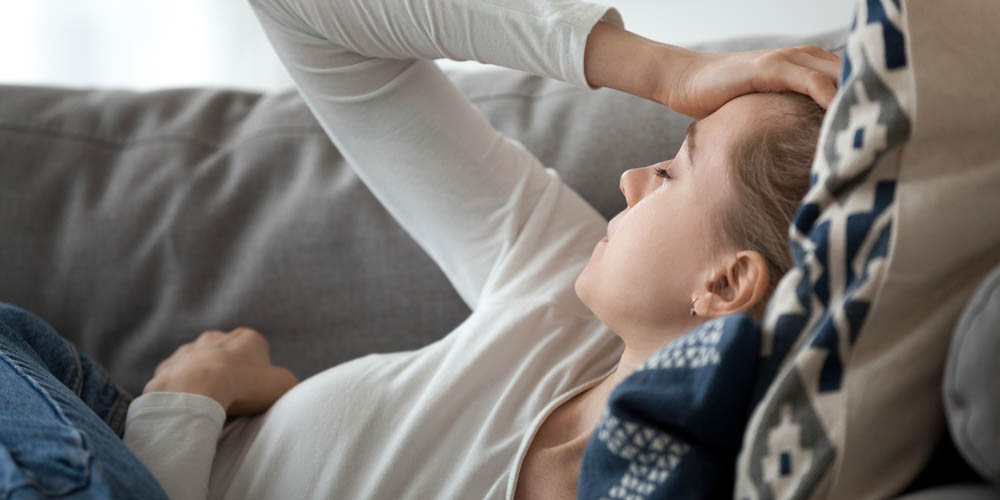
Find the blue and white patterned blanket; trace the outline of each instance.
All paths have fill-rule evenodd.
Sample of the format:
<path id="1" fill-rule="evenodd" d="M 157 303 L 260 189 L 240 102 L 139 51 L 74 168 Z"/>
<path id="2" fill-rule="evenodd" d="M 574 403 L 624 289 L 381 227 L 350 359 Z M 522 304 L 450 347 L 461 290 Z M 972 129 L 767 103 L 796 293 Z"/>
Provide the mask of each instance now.
<path id="1" fill-rule="evenodd" d="M 648 359 L 613 391 L 604 414 L 587 447 L 581 468 L 578 489 L 579 498 L 595 499 L 700 498 L 726 497 L 731 494 L 735 462 L 750 408 L 758 364 L 758 326 L 746 315 L 713 319 L 678 339 Z"/>

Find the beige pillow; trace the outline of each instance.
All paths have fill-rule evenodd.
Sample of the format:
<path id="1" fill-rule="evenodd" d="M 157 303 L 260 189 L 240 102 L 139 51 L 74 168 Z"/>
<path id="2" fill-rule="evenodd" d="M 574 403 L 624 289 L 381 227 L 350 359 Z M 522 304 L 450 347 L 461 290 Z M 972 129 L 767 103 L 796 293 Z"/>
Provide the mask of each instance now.
<path id="1" fill-rule="evenodd" d="M 751 417 L 739 459 L 736 499 L 802 498 L 883 498 L 900 492 L 923 469 L 944 427 L 941 388 L 943 369 L 954 325 L 976 286 L 1000 260 L 1000 148 L 997 133 L 1000 111 L 998 98 L 1000 4 L 990 0 L 943 2 L 935 0 L 858 1 L 854 29 L 848 39 L 842 87 L 826 118 L 813 171 L 817 178 L 797 216 L 791 233 L 797 266 L 782 280 L 765 317 L 761 357 L 766 377 L 775 377 Z"/>

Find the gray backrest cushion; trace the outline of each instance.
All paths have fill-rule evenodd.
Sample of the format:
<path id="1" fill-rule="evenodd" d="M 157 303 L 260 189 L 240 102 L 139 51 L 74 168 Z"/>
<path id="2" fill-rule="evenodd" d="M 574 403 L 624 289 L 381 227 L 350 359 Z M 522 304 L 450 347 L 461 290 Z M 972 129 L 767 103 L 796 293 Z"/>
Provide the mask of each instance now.
<path id="1" fill-rule="evenodd" d="M 1000 353 L 1000 267 L 997 267 L 981 284 L 964 312 L 956 328 L 948 355 L 943 385 L 945 408 L 951 434 L 957 447 L 968 463 L 987 479 L 1000 487 L 1000 384 L 998 380 Z"/>
<path id="2" fill-rule="evenodd" d="M 270 339 L 272 359 L 303 378 L 363 354 L 418 348 L 439 338 L 459 324 L 470 312 L 439 270 L 362 185 L 293 90 L 267 95 L 221 89 L 175 89 L 152 92 L 12 86 L 0 86 L 0 232 L 6 239 L 0 250 L 0 299 L 34 312 L 107 366 L 124 387 L 138 394 L 160 360 L 205 330 L 249 326 Z M 618 188 L 621 172 L 673 157 L 691 120 L 658 104 L 607 88 L 593 92 L 503 68 L 451 74 L 456 84 L 501 132 L 521 142 L 609 219 L 626 206 Z M 840 51 L 847 30 L 804 37 L 758 37 L 700 45 L 706 50 L 744 50 L 811 43 Z"/>

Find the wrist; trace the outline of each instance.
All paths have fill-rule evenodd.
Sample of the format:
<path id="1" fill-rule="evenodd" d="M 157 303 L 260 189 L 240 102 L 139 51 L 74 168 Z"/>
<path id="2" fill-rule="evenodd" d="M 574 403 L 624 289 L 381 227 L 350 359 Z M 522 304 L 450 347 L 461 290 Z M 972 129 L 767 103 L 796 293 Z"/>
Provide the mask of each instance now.
<path id="1" fill-rule="evenodd" d="M 595 87 L 606 87 L 622 91 L 648 99 L 653 100 L 659 86 L 658 55 L 662 50 L 663 45 L 604 21 L 595 24 L 586 42 L 584 60 L 584 72 L 588 83 Z"/>
<path id="2" fill-rule="evenodd" d="M 156 375 L 144 387 L 143 394 L 154 392 L 167 392 L 203 395 L 217 401 L 227 412 L 232 404 L 231 392 L 225 374 L 208 367 L 168 371 Z"/>
<path id="3" fill-rule="evenodd" d="M 682 107 L 684 96 L 683 82 L 686 78 L 686 74 L 696 61 L 697 52 L 684 48 L 660 43 L 657 52 L 659 74 L 656 80 L 656 86 L 653 92 L 652 100 L 665 105 L 676 111 Z"/>

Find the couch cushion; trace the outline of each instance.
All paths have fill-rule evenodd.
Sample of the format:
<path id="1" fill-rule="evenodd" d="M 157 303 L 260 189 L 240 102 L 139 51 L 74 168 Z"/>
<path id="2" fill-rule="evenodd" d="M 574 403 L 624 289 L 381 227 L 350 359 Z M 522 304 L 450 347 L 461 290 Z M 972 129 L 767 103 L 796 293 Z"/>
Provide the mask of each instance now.
<path id="1" fill-rule="evenodd" d="M 1000 391 L 998 363 L 1000 356 L 1000 268 L 997 267 L 981 284 L 963 314 L 956 328 L 947 360 L 943 389 L 949 427 L 957 447 L 964 457 L 977 471 L 1000 487 Z"/>
<path id="2" fill-rule="evenodd" d="M 34 312 L 103 363 L 125 388 L 139 393 L 159 361 L 204 330 L 252 326 L 271 340 L 274 362 L 290 366 L 301 378 L 368 352 L 419 347 L 461 321 L 469 313 L 440 272 L 363 187 L 294 91 L 268 95 L 210 89 L 176 89 L 154 92 L 2 86 L 0 114 L 0 225 L 8 239 L 0 249 L 0 299 Z"/>

